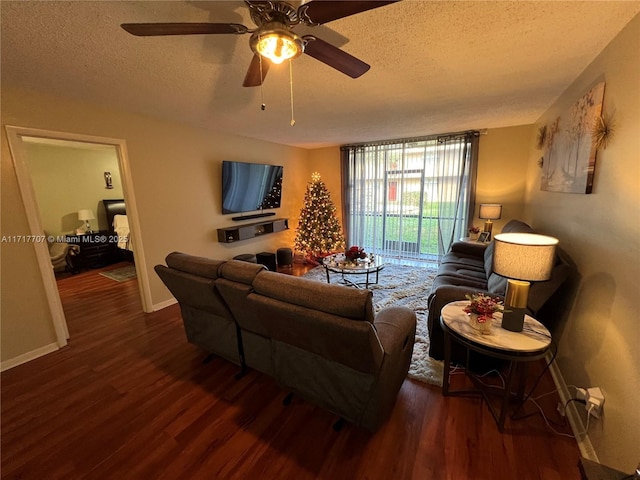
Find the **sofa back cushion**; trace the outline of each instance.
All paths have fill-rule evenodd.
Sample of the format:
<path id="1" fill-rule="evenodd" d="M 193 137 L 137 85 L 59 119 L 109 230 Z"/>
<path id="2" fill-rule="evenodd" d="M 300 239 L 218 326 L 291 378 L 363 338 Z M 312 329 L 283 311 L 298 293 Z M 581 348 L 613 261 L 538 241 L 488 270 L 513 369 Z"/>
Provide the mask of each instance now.
<path id="1" fill-rule="evenodd" d="M 559 247 L 556 248 L 556 262 L 552 271 L 551 277 L 548 281 L 538 282 L 532 282 L 529 292 L 527 306 L 535 316 L 550 298 L 575 271 L 575 266 L 572 259 Z"/>
<path id="2" fill-rule="evenodd" d="M 261 271 L 266 270 L 265 266 L 261 264 L 257 264 L 238 260 L 229 260 L 220 266 L 220 276 L 230 281 L 242 283 L 249 285 L 251 285 L 257 274 Z"/>
<path id="3" fill-rule="evenodd" d="M 372 323 L 360 321 L 356 321 L 319 310 L 290 303 L 274 298 L 253 293 L 248 296 L 248 307 L 256 312 L 256 315 L 267 330 L 274 345 L 281 344 L 289 345 L 301 351 L 301 355 L 314 355 L 364 373 L 377 373 L 381 365 L 384 353 Z M 324 299 L 323 303 L 330 302 L 330 299 Z M 297 361 L 294 357 L 287 361 Z"/>
<path id="4" fill-rule="evenodd" d="M 268 332 L 257 317 L 254 310 L 247 307 L 247 297 L 253 290 L 252 284 L 256 276 L 261 272 L 267 270 L 264 265 L 251 263 L 242 261 L 230 260 L 221 266 L 220 271 L 220 277 L 216 281 L 216 287 L 219 291 L 233 314 L 236 321 L 241 328 L 264 337 L 268 337 Z"/>
<path id="5" fill-rule="evenodd" d="M 504 297 L 506 292 L 507 283 L 508 279 L 499 275 L 495 273 L 491 273 L 488 279 L 487 284 L 487 291 L 492 294 L 497 295 Z"/>
<path id="6" fill-rule="evenodd" d="M 529 225 L 519 220 L 513 219 L 508 222 L 504 226 L 501 233 L 535 233 L 533 229 Z"/>
<path id="7" fill-rule="evenodd" d="M 254 292 L 248 296 L 249 304 L 268 331 L 272 340 L 293 346 L 364 373 L 374 373 L 379 369 L 384 353 L 372 323 L 374 318 L 371 291 L 333 285 L 302 278 L 265 271 L 257 275 L 253 283 Z"/>
<path id="8" fill-rule="evenodd" d="M 219 266 L 225 262 L 223 261 L 210 259 L 191 255 L 179 252 L 173 252 L 166 257 L 167 266 L 176 270 L 211 279 L 216 279 L 218 275 Z"/>
<path id="9" fill-rule="evenodd" d="M 288 303 L 295 305 L 312 309 L 353 320 L 361 320 L 372 322 L 374 317 L 371 291 L 364 289 L 358 289 L 337 285 L 333 285 L 304 278 L 264 271 L 254 278 L 253 287 L 256 293 Z"/>
<path id="10" fill-rule="evenodd" d="M 492 240 L 485 250 L 484 253 L 484 269 L 487 281 L 493 273 L 493 261 L 494 245 L 494 241 Z"/>
<path id="11" fill-rule="evenodd" d="M 214 280 L 176 269 L 167 267 L 162 265 L 156 265 L 155 271 L 183 309 L 187 307 L 223 317 L 232 320 L 231 312 L 215 287 Z"/>
<path id="12" fill-rule="evenodd" d="M 506 280 L 502 282 L 495 278 L 492 279 L 493 273 L 493 264 L 494 242 L 493 239 L 485 250 L 484 255 L 484 267 L 487 280 L 489 284 L 489 291 L 492 293 L 498 293 L 502 289 L 504 283 L 504 289 L 506 289 Z M 509 220 L 500 233 L 535 233 L 529 225 L 519 220 Z"/>

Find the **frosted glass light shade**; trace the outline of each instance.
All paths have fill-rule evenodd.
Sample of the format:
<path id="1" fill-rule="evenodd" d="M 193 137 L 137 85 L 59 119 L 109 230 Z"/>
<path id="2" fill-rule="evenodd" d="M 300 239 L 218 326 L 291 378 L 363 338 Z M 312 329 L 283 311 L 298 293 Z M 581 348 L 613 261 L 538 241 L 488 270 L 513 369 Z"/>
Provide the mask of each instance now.
<path id="1" fill-rule="evenodd" d="M 82 221 L 86 221 L 95 219 L 95 217 L 91 209 L 82 209 L 78 211 L 78 219 Z"/>
<path id="2" fill-rule="evenodd" d="M 498 204 L 480 204 L 479 211 L 479 219 L 493 220 L 500 219 L 502 211 L 502 205 Z"/>
<path id="3" fill-rule="evenodd" d="M 510 279 L 528 281 L 544 281 L 549 279 L 555 262 L 555 251 L 559 240 L 553 237 L 535 234 L 514 233 L 497 234 L 494 238 L 495 242 L 493 260 L 493 269 L 495 273 Z"/>

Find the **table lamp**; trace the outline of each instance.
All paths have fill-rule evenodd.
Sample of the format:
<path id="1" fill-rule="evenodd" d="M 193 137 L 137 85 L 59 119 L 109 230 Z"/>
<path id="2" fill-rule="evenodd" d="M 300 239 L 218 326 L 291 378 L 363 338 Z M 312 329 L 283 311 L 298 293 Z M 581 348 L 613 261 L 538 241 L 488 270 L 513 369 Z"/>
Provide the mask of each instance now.
<path id="1" fill-rule="evenodd" d="M 530 281 L 545 281 L 550 279 L 555 261 L 555 251 L 559 239 L 543 235 L 522 233 L 506 233 L 495 235 L 494 240 L 493 272 L 508 278 L 502 323 L 502 328 L 516 332 L 523 331 L 524 318 L 528 297 Z"/>
<path id="2" fill-rule="evenodd" d="M 492 220 L 496 220 L 501 218 L 502 205 L 498 204 L 480 204 L 479 211 L 479 218 L 486 220 L 483 231 L 490 233 L 489 238 L 491 237 L 492 227 Z"/>
<path id="3" fill-rule="evenodd" d="M 91 233 L 91 229 L 89 221 L 95 219 L 92 210 L 88 209 L 82 209 L 78 211 L 78 219 L 85 222 L 85 228 L 87 233 Z"/>

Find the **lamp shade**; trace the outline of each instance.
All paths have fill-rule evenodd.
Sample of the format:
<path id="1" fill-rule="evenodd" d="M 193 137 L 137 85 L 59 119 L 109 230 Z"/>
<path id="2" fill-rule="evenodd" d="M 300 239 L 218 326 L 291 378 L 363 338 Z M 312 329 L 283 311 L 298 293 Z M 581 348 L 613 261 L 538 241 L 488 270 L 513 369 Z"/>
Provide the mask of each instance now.
<path id="1" fill-rule="evenodd" d="M 479 211 L 479 219 L 493 220 L 500 219 L 502 211 L 502 205 L 498 204 L 480 204 Z"/>
<path id="2" fill-rule="evenodd" d="M 95 219 L 93 212 L 89 209 L 82 209 L 78 211 L 78 219 L 82 221 L 86 221 Z"/>
<path id="3" fill-rule="evenodd" d="M 556 247 L 559 242 L 556 238 L 536 234 L 514 233 L 497 234 L 494 239 L 493 271 L 500 275 L 514 280 L 533 281 L 544 281 L 549 279 L 555 262 L 555 253 Z"/>

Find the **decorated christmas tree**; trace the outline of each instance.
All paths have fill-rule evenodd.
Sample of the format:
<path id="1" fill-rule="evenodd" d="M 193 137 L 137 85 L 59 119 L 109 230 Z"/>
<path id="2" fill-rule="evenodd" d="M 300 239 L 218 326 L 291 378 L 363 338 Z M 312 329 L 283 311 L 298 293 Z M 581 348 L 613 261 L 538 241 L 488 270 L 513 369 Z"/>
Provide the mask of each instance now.
<path id="1" fill-rule="evenodd" d="M 309 258 L 316 259 L 329 253 L 344 250 L 345 244 L 341 226 L 336 214 L 336 208 L 325 185 L 320 176 L 317 172 L 312 174 L 312 181 L 308 184 L 303 207 L 300 213 L 299 222 L 296 234 L 295 243 L 296 252 L 300 252 Z"/>

